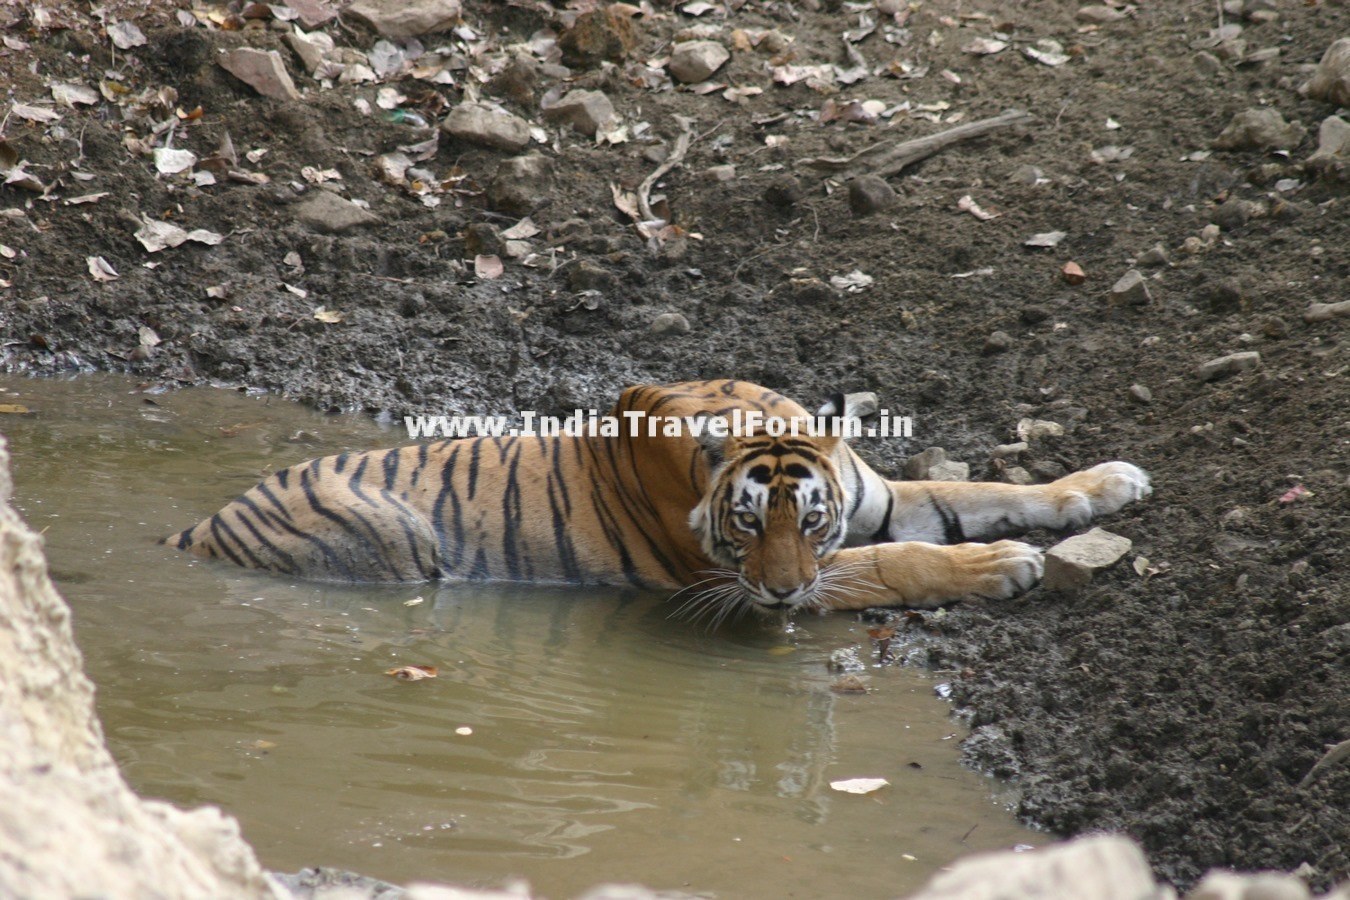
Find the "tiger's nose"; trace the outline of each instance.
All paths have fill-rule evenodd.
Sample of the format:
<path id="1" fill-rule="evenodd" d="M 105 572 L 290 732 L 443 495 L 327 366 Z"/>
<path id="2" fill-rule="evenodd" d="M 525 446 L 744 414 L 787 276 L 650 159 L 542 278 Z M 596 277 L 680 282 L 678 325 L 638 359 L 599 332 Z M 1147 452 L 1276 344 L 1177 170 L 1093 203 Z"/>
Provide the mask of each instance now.
<path id="1" fill-rule="evenodd" d="M 765 591 L 779 601 L 783 601 L 796 593 L 798 589 L 794 587 L 781 590 L 765 586 Z"/>

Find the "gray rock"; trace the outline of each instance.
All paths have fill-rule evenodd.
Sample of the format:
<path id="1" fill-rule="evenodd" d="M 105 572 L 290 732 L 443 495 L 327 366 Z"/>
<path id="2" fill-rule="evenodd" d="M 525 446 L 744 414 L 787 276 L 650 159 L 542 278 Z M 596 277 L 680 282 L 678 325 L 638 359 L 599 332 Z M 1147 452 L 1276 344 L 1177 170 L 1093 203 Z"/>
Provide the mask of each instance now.
<path id="1" fill-rule="evenodd" d="M 1310 323 L 1325 321 L 1340 317 L 1350 317 L 1350 300 L 1333 303 L 1313 303 L 1303 314 L 1304 321 Z"/>
<path id="2" fill-rule="evenodd" d="M 684 83 L 697 83 L 705 80 L 717 71 L 730 57 L 730 53 L 720 42 L 708 40 L 678 42 L 672 51 L 667 68 L 673 78 Z"/>
<path id="3" fill-rule="evenodd" d="M 380 217 L 327 190 L 317 189 L 312 191 L 309 197 L 294 206 L 296 218 L 312 230 L 324 233 L 339 233 L 355 227 L 381 223 Z"/>
<path id="4" fill-rule="evenodd" d="M 489 223 L 478 222 L 468 225 L 464 232 L 465 258 L 472 258 L 480 255 L 495 256 L 502 256 L 505 251 L 505 243 L 497 227 Z"/>
<path id="5" fill-rule="evenodd" d="M 734 180 L 736 176 L 736 166 L 729 164 L 724 164 L 710 167 L 704 171 L 704 175 L 707 180 L 718 183 L 727 182 Z"/>
<path id="6" fill-rule="evenodd" d="M 1145 305 L 1152 302 L 1152 296 L 1144 276 L 1137 269 L 1129 269 L 1111 288 L 1110 293 L 1113 300 L 1132 305 Z"/>
<path id="7" fill-rule="evenodd" d="M 1312 78 L 1303 87 L 1303 92 L 1310 97 L 1343 107 L 1350 106 L 1350 37 L 1338 39 L 1327 49 L 1317 67 Z"/>
<path id="8" fill-rule="evenodd" d="M 510 152 L 516 152 L 528 146 L 531 137 L 528 123 L 515 115 L 480 102 L 464 102 L 451 111 L 441 125 L 442 130 L 460 140 Z"/>
<path id="9" fill-rule="evenodd" d="M 664 313 L 656 317 L 652 322 L 649 329 L 655 335 L 680 335 L 689 333 L 692 325 L 684 315 L 677 313 Z"/>
<path id="10" fill-rule="evenodd" d="M 607 128 L 616 120 L 616 114 L 610 99 L 603 92 L 592 90 L 572 90 L 555 103 L 543 110 L 543 116 L 548 121 L 565 123 L 580 133 L 593 137 L 599 131 Z"/>
<path id="11" fill-rule="evenodd" d="M 1150 403 L 1152 399 L 1152 393 L 1149 388 L 1141 384 L 1135 383 L 1129 388 L 1128 393 L 1131 400 L 1142 405 Z"/>
<path id="12" fill-rule="evenodd" d="M 1142 253 L 1138 258 L 1138 264 L 1153 267 L 1170 266 L 1170 257 L 1165 247 L 1160 242 Z"/>
<path id="13" fill-rule="evenodd" d="M 1013 338 L 1005 332 L 1001 331 L 996 331 L 987 337 L 981 351 L 985 355 L 993 355 L 1006 352 L 1013 347 Z"/>
<path id="14" fill-rule="evenodd" d="M 1108 24 L 1126 18 L 1126 14 L 1116 8 L 1104 5 L 1092 5 L 1079 8 L 1076 14 L 1077 21 L 1087 24 Z"/>
<path id="15" fill-rule="evenodd" d="M 1337 116 L 1331 116 L 1323 120 L 1319 128 L 1319 147 L 1307 160 L 1308 168 L 1322 177 L 1329 178 L 1343 178 L 1350 177 L 1350 122 Z"/>
<path id="16" fill-rule="evenodd" d="M 1252 217 L 1253 209 L 1251 202 L 1235 197 L 1230 197 L 1228 200 L 1216 207 L 1211 216 L 1212 222 L 1217 225 L 1224 231 L 1233 231 L 1246 225 Z"/>
<path id="17" fill-rule="evenodd" d="M 547 203 L 552 180 L 552 164 L 548 158 L 537 152 L 504 160 L 499 164 L 487 190 L 488 201 L 494 209 L 524 216 Z"/>
<path id="18" fill-rule="evenodd" d="M 394 38 L 414 37 L 436 31 L 445 30 L 461 17 L 462 10 L 460 0 L 357 0 L 346 8 L 344 14 L 359 20 L 385 37 Z"/>
<path id="19" fill-rule="evenodd" d="M 1205 283 L 1197 293 L 1197 300 L 1215 313 L 1228 313 L 1243 309 L 1250 305 L 1250 290 L 1237 278 L 1220 278 Z"/>
<path id="20" fill-rule="evenodd" d="M 1264 149 L 1287 150 L 1298 145 L 1307 134 L 1307 129 L 1297 122 L 1287 123 L 1279 111 L 1270 107 L 1258 107 L 1244 110 L 1236 114 L 1212 144 L 1217 149 Z"/>
<path id="21" fill-rule="evenodd" d="M 1203 75 L 1211 77 L 1218 75 L 1226 69 L 1223 62 L 1215 55 L 1207 51 L 1198 51 L 1193 58 L 1193 62 L 1197 70 Z"/>
<path id="22" fill-rule="evenodd" d="M 299 58 L 306 73 L 312 74 L 325 60 L 326 50 L 318 41 L 293 33 L 286 36 L 286 41 Z"/>
<path id="23" fill-rule="evenodd" d="M 948 482 L 964 482 L 969 481 L 969 464 L 962 462 L 946 460 L 934 463 L 928 468 L 927 476 L 922 480 Z"/>
<path id="24" fill-rule="evenodd" d="M 1030 485 L 1035 483 L 1034 479 L 1028 470 L 1020 466 L 1010 466 L 1005 468 L 1003 474 L 1004 480 L 1008 483 L 1016 485 Z"/>
<path id="25" fill-rule="evenodd" d="M 1210 360 L 1202 364 L 1197 370 L 1197 376 L 1202 381 L 1210 381 L 1255 369 L 1261 365 L 1261 358 L 1259 352 L 1253 351 L 1242 351 Z"/>
<path id="26" fill-rule="evenodd" d="M 797 179 L 791 175 L 783 174 L 772 180 L 764 192 L 764 198 L 770 205 L 784 209 L 792 207 L 802 199 L 804 194 L 801 186 Z"/>
<path id="27" fill-rule="evenodd" d="M 850 181 L 848 185 L 848 205 L 854 217 L 860 218 L 883 212 L 895 206 L 898 195 L 885 179 L 875 175 L 863 175 Z"/>
<path id="28" fill-rule="evenodd" d="M 223 68 L 264 96 L 284 100 L 297 100 L 301 97 L 292 80 L 279 53 L 274 50 L 266 51 L 250 48 L 238 48 L 219 55 L 218 62 Z"/>
<path id="29" fill-rule="evenodd" d="M 994 446 L 991 455 L 997 459 L 1002 459 L 1019 455 L 1025 452 L 1029 449 L 1028 443 L 1024 441 L 1017 442 Z"/>
<path id="30" fill-rule="evenodd" d="M 939 447 L 930 447 L 906 461 L 903 470 L 906 480 L 927 480 L 931 467 L 946 462 L 947 457 L 944 449 Z"/>
<path id="31" fill-rule="evenodd" d="M 1082 587 L 1090 582 L 1094 574 L 1115 564 L 1132 548 L 1132 542 L 1127 538 L 1094 527 L 1090 532 L 1069 538 L 1046 552 L 1043 585 L 1047 590 L 1071 591 Z"/>

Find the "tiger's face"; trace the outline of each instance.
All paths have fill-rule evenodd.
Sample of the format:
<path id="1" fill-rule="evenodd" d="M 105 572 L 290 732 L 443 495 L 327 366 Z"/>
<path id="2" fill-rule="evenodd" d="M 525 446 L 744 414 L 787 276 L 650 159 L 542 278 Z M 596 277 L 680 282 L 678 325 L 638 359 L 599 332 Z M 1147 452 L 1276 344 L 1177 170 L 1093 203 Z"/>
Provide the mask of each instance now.
<path id="1" fill-rule="evenodd" d="M 724 592 L 724 599 L 747 603 L 759 611 L 789 610 L 811 604 L 826 586 L 820 561 L 842 546 L 846 531 L 846 497 L 831 457 L 837 443 L 836 437 L 756 436 L 745 438 L 731 437 L 709 453 L 712 472 L 708 491 L 690 515 L 690 524 L 705 553 L 726 571 L 719 574 L 734 578 L 738 592 Z"/>

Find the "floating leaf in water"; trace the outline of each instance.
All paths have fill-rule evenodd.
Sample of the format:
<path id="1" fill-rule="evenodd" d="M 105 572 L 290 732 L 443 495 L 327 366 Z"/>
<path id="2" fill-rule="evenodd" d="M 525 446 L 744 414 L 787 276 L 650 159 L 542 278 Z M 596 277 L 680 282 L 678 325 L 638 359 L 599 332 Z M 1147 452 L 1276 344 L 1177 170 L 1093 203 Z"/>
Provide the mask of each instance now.
<path id="1" fill-rule="evenodd" d="M 29 408 L 21 404 L 0 404 L 0 415 L 20 415 L 27 414 L 31 412 Z"/>
<path id="2" fill-rule="evenodd" d="M 473 729 L 468 726 L 460 726 L 455 729 L 455 734 L 463 736 L 468 736 L 473 734 Z"/>
<path id="3" fill-rule="evenodd" d="M 406 681 L 416 681 L 428 678 L 436 678 L 438 674 L 438 668 L 434 666 L 408 665 L 388 669 L 384 674 Z"/>
<path id="4" fill-rule="evenodd" d="M 855 794 L 868 794 L 889 785 L 888 781 L 883 778 L 855 778 L 830 782 L 830 787 L 837 791 Z"/>

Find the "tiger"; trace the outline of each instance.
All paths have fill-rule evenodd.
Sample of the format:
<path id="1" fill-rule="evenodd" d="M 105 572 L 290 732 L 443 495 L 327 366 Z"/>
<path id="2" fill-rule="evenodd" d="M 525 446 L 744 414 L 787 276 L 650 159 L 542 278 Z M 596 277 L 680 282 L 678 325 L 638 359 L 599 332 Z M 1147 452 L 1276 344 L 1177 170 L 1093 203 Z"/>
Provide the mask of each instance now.
<path id="1" fill-rule="evenodd" d="M 613 420 L 647 419 L 687 423 L 676 435 L 665 429 L 622 428 L 616 433 L 462 438 L 328 456 L 276 471 L 209 518 L 162 541 L 191 554 L 302 579 L 351 582 L 508 581 L 627 585 L 658 592 L 688 592 L 721 611 L 786 612 L 941 606 L 972 595 L 997 600 L 1015 597 L 1039 583 L 1045 564 L 1040 548 L 1004 537 L 1037 528 L 1076 529 L 1151 494 L 1149 475 L 1130 462 L 1106 462 L 1041 485 L 886 480 L 858 457 L 837 428 L 808 427 L 853 413 L 839 395 L 812 417 L 799 403 L 753 383 L 727 379 L 628 387 L 609 412 Z M 710 426 L 737 417 L 767 426 L 740 433 Z"/>

